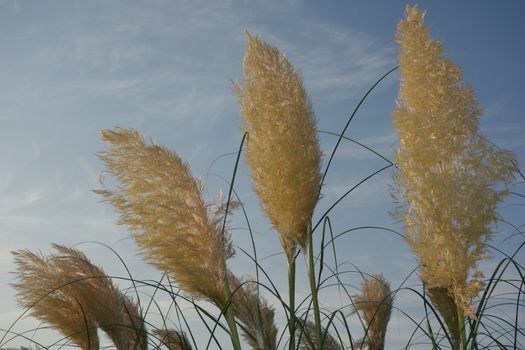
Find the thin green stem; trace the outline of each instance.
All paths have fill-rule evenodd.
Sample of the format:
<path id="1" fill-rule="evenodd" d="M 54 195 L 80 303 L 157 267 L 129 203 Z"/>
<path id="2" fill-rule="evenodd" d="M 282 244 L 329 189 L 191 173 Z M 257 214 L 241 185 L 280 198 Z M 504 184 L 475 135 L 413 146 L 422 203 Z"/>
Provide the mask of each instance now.
<path id="1" fill-rule="evenodd" d="M 310 223 L 307 228 L 307 262 L 309 279 L 311 292 L 314 317 L 315 325 L 315 337 L 317 340 L 317 346 L 318 350 L 322 350 L 322 335 L 320 314 L 320 310 L 318 302 L 318 287 L 317 289 L 316 279 L 313 248 L 313 234 Z"/>
<path id="2" fill-rule="evenodd" d="M 463 312 L 459 306 L 457 306 L 458 324 L 458 329 L 460 336 L 460 340 L 459 349 L 461 350 L 465 350 L 466 348 L 466 342 L 465 321 L 465 317 Z"/>
<path id="3" fill-rule="evenodd" d="M 224 284 L 228 302 L 229 302 L 226 307 L 225 316 L 230 332 L 230 336 L 232 344 L 234 350 L 241 350 L 240 340 L 239 335 L 237 328 L 232 302 L 232 296 L 227 276 L 224 279 Z"/>
<path id="4" fill-rule="evenodd" d="M 224 273 L 223 282 L 227 299 L 229 302 L 225 311 L 225 315 L 230 331 L 230 335 L 233 347 L 234 350 L 241 350 L 240 340 L 235 319 L 235 316 L 232 303 L 232 295 L 228 280 L 229 278 L 228 273 Z M 221 233 L 224 239 L 225 235 L 227 218 L 235 181 L 242 149 L 248 133 L 245 133 L 238 150 L 235 164 L 230 185 L 222 227 Z M 226 261 L 225 259 L 222 260 L 224 271 L 228 271 Z"/>
<path id="5" fill-rule="evenodd" d="M 289 350 L 295 350 L 295 323 L 296 319 L 295 314 L 295 292 L 296 258 L 295 253 L 293 256 L 289 257 L 288 262 L 288 273 L 289 295 L 289 329 L 290 337 L 289 346 Z"/>

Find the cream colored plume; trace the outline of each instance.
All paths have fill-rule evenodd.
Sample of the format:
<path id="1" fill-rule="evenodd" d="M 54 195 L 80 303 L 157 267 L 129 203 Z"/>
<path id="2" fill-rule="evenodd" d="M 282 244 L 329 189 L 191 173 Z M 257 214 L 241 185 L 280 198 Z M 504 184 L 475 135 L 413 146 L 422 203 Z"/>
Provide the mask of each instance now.
<path id="1" fill-rule="evenodd" d="M 123 294 L 107 275 L 101 267 L 95 265 L 81 252 L 72 248 L 56 244 L 52 246 L 59 252 L 51 256 L 52 263 L 64 278 L 72 282 L 70 286 L 76 298 L 82 303 L 83 307 L 91 317 L 95 319 L 99 327 L 107 334 L 118 350 L 147 350 L 147 334 L 139 307 L 128 297 Z"/>
<path id="2" fill-rule="evenodd" d="M 482 275 L 477 269 L 477 263 L 486 256 L 486 244 L 492 234 L 491 225 L 498 219 L 496 205 L 506 193 L 505 188 L 513 179 L 513 156 L 510 152 L 498 150 L 478 132 L 478 122 L 480 111 L 472 89 L 463 85 L 461 69 L 443 55 L 441 42 L 431 39 L 429 31 L 423 22 L 424 14 L 416 7 L 407 7 L 406 19 L 400 22 L 397 34 L 400 50 L 401 83 L 397 108 L 393 114 L 393 121 L 399 135 L 400 147 L 396 155 L 396 163 L 399 169 L 395 177 L 399 191 L 398 196 L 402 205 L 396 215 L 406 224 L 406 239 L 419 261 L 421 278 L 429 289 L 445 288 L 464 315 L 473 315 L 473 300 L 483 288 Z"/>
<path id="3" fill-rule="evenodd" d="M 247 147 L 246 160 L 250 168 L 255 191 L 259 197 L 265 212 L 280 235 L 284 249 L 290 258 L 296 246 L 304 248 L 306 243 L 306 231 L 318 198 L 321 180 L 320 166 L 321 156 L 316 131 L 316 122 L 310 101 L 302 82 L 301 75 L 277 49 L 246 32 L 247 48 L 243 65 L 244 74 L 242 84 L 235 87 L 239 100 L 244 124 L 243 130 L 249 133 Z"/>
<path id="4" fill-rule="evenodd" d="M 230 284 L 235 291 L 232 297 L 234 310 L 236 316 L 241 324 L 241 329 L 243 337 L 253 350 L 272 350 L 276 349 L 277 335 L 278 330 L 274 323 L 274 309 L 268 304 L 269 303 L 257 294 L 257 284 L 249 282 L 242 282 L 234 276 L 230 274 Z"/>
<path id="5" fill-rule="evenodd" d="M 119 184 L 115 190 L 107 190 L 95 191 L 103 196 L 105 201 L 111 204 L 120 215 L 120 223 L 128 227 L 146 259 L 155 266 L 175 279 L 185 292 L 194 297 L 209 299 L 222 309 L 226 306 L 227 298 L 224 282 L 227 273 L 225 261 L 234 254 L 228 236 L 221 233 L 221 210 L 214 210 L 203 201 L 200 182 L 192 175 L 189 167 L 177 154 L 165 148 L 146 141 L 136 130 L 117 128 L 102 131 L 102 139 L 111 145 L 108 150 L 99 153 L 100 158 L 104 161 L 109 172 L 114 175 Z"/>
<path id="6" fill-rule="evenodd" d="M 366 329 L 366 337 L 362 340 L 357 342 L 356 346 L 366 345 L 369 350 L 380 350 L 384 349 L 386 333 L 392 310 L 394 300 L 391 292 L 389 284 L 381 274 L 374 274 L 364 279 L 361 286 L 361 293 L 353 298 L 354 312 L 359 312 L 364 322 Z"/>
<path id="7" fill-rule="evenodd" d="M 53 264 L 48 257 L 25 250 L 13 251 L 15 265 L 18 267 L 15 273 L 18 281 L 13 285 L 17 292 L 17 299 L 20 306 L 29 309 L 31 315 L 53 327 L 71 340 L 83 350 L 99 350 L 99 340 L 97 332 L 97 324 L 94 318 L 89 314 L 80 300 L 76 296 L 72 286 L 68 284 L 68 279 Z"/>
<path id="8" fill-rule="evenodd" d="M 34 316 L 49 323 L 68 336 L 72 334 L 70 327 L 76 328 L 79 337 L 86 337 L 85 326 L 79 329 L 79 325 L 88 322 L 91 344 L 81 344 L 73 337 L 74 341 L 83 349 L 88 345 L 93 349 L 98 348 L 97 326 L 101 328 L 110 338 L 118 350 L 147 350 L 147 335 L 142 317 L 138 306 L 120 292 L 101 268 L 92 264 L 84 254 L 75 249 L 59 245 L 52 245 L 58 253 L 46 256 L 38 255 L 26 250 L 14 252 L 15 262 L 18 266 L 17 275 L 20 281 L 14 286 L 18 291 L 19 302 L 26 307 L 29 307 L 44 295 L 56 289 L 56 291 L 45 297 L 34 305 L 31 311 Z"/>

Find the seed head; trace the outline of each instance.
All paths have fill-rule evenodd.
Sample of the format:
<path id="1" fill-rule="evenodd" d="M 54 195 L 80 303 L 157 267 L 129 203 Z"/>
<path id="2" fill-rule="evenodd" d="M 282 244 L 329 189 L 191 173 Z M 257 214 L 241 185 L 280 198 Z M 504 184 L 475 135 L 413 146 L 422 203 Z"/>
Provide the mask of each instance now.
<path id="1" fill-rule="evenodd" d="M 172 329 L 159 329 L 154 331 L 154 334 L 158 337 L 162 344 L 163 344 L 170 350 L 192 350 L 192 347 L 185 333 Z"/>
<path id="2" fill-rule="evenodd" d="M 91 263 L 85 255 L 76 249 L 54 244 L 57 253 L 46 256 L 35 254 L 27 250 L 14 252 L 19 282 L 14 285 L 18 292 L 19 302 L 26 307 L 32 307 L 31 311 L 34 316 L 50 324 L 68 336 L 75 335 L 71 338 L 84 349 L 88 344 L 93 350 L 98 348 L 97 326 L 101 328 L 113 342 L 118 350 L 143 350 L 147 348 L 147 335 L 139 308 L 132 300 L 120 292 L 103 270 L 103 269 Z M 89 336 L 90 344 L 83 341 Z M 90 324 L 87 333 L 85 323 Z M 70 332 L 76 328 L 76 334 Z"/>
<path id="3" fill-rule="evenodd" d="M 275 350 L 278 330 L 274 323 L 274 309 L 257 293 L 257 286 L 255 283 L 245 282 L 243 283 L 231 273 L 230 278 L 230 285 L 236 289 L 232 297 L 234 312 L 241 324 L 242 333 L 245 340 L 253 350 Z"/>
<path id="4" fill-rule="evenodd" d="M 205 203 L 202 197 L 200 183 L 191 173 L 189 166 L 175 153 L 165 148 L 146 141 L 133 129 L 102 130 L 102 139 L 110 144 L 110 148 L 99 153 L 99 157 L 106 163 L 107 170 L 116 178 L 118 184 L 114 190 L 101 190 L 96 192 L 102 195 L 105 201 L 111 204 L 120 215 L 119 223 L 126 225 L 148 261 L 177 281 L 184 291 L 194 297 L 209 299 L 221 308 L 226 307 L 227 295 L 224 286 L 224 277 L 228 275 L 224 262 L 234 254 L 228 235 L 222 233 L 221 225 L 224 212 L 221 205 Z"/>
<path id="5" fill-rule="evenodd" d="M 430 39 L 430 33 L 423 23 L 424 14 L 416 7 L 407 7 L 405 20 L 401 21 L 398 28 L 397 37 L 400 47 L 401 82 L 398 105 L 393 114 L 393 120 L 399 135 L 400 147 L 396 155 L 396 162 L 399 170 L 394 177 L 399 189 L 398 198 L 403 204 L 395 214 L 406 224 L 406 239 L 419 260 L 421 278 L 428 288 L 445 288 L 465 315 L 473 315 L 472 301 L 483 287 L 482 276 L 477 270 L 477 262 L 485 257 L 486 243 L 492 235 L 491 226 L 497 220 L 496 205 L 506 193 L 506 187 L 513 179 L 513 155 L 509 152 L 499 150 L 479 133 L 478 122 L 480 111 L 471 88 L 463 85 L 462 70 L 443 55 L 441 42 Z M 503 189 L 498 189 L 497 184 L 503 185 Z"/>
<path id="6" fill-rule="evenodd" d="M 67 278 L 57 269 L 49 258 L 41 254 L 34 253 L 28 250 L 21 250 L 12 252 L 17 269 L 14 273 L 17 277 L 17 282 L 13 285 L 17 292 L 17 299 L 20 306 L 29 309 L 32 316 L 50 325 L 70 339 L 83 350 L 99 350 L 99 341 L 96 320 L 89 314 L 80 300 L 75 294 Z"/>
<path id="7" fill-rule="evenodd" d="M 381 274 L 374 274 L 364 279 L 361 288 L 361 294 L 354 297 L 354 312 L 359 312 L 364 321 L 367 328 L 367 336 L 360 342 L 366 344 L 370 350 L 384 349 L 386 331 L 390 318 L 393 305 L 393 298 L 389 284 Z"/>
<path id="8" fill-rule="evenodd" d="M 243 65 L 244 75 L 241 85 L 234 86 L 239 99 L 244 125 L 243 130 L 249 134 L 246 156 L 255 190 L 260 199 L 263 209 L 280 235 L 283 247 L 290 258 L 296 246 L 304 248 L 306 243 L 306 231 L 318 198 L 321 179 L 320 168 L 321 156 L 316 131 L 316 122 L 310 100 L 303 86 L 300 74 L 277 49 L 246 33 L 247 47 Z"/>
<path id="9" fill-rule="evenodd" d="M 101 267 L 95 265 L 79 250 L 55 244 L 53 246 L 59 253 L 51 255 L 52 263 L 64 278 L 71 282 L 70 287 L 76 298 L 80 300 L 85 310 L 97 323 L 100 328 L 107 334 L 118 350 L 147 350 L 147 335 L 143 319 L 138 305 L 122 293 Z"/>

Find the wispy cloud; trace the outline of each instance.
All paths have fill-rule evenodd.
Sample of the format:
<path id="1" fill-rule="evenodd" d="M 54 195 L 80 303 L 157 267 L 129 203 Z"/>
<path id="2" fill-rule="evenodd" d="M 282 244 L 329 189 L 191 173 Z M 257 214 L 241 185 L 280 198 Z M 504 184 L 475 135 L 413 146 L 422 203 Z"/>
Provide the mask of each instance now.
<path id="1" fill-rule="evenodd" d="M 360 94 L 363 87 L 370 85 L 389 69 L 395 66 L 396 59 L 393 44 L 382 42 L 370 35 L 347 27 L 339 27 L 328 23 L 312 22 L 307 19 L 299 18 L 293 23 L 300 29 L 286 37 L 277 36 L 270 28 L 264 28 L 260 34 L 270 42 L 289 55 L 292 62 L 302 72 L 307 88 L 315 93 L 327 93 L 330 99 L 347 98 L 358 89 Z"/>

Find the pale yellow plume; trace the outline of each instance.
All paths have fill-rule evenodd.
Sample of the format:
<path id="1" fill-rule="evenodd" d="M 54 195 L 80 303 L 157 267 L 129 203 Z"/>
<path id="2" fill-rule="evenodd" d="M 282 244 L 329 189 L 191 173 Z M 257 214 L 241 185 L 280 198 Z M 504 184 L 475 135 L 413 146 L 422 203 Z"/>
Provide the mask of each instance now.
<path id="1" fill-rule="evenodd" d="M 68 285 L 68 280 L 52 263 L 49 258 L 41 254 L 36 254 L 28 250 L 13 251 L 15 265 L 18 267 L 15 273 L 18 281 L 13 285 L 17 292 L 18 303 L 25 308 L 30 308 L 30 314 L 40 320 L 50 325 L 67 337 L 68 337 L 83 350 L 99 350 L 99 340 L 97 332 L 97 324 L 95 320 L 87 311 L 73 291 L 72 285 Z"/>
<path id="2" fill-rule="evenodd" d="M 147 335 L 144 323 L 138 305 L 122 293 L 107 275 L 101 267 L 95 265 L 81 252 L 72 248 L 54 244 L 53 247 L 59 252 L 50 256 L 53 265 L 59 272 L 61 276 L 71 282 L 70 287 L 74 295 L 82 304 L 87 313 L 96 321 L 98 325 L 110 338 L 118 350 L 145 350 L 147 346 Z"/>
<path id="3" fill-rule="evenodd" d="M 359 312 L 364 322 L 367 332 L 366 337 L 354 346 L 366 345 L 369 350 L 380 350 L 384 349 L 385 341 L 385 337 L 393 306 L 393 298 L 389 284 L 381 274 L 374 274 L 364 279 L 361 286 L 361 294 L 355 296 L 353 301 L 354 305 L 354 312 Z"/>
<path id="4" fill-rule="evenodd" d="M 239 100 L 244 124 L 243 130 L 249 133 L 246 160 L 250 168 L 255 191 L 259 197 L 265 212 L 279 233 L 285 251 L 290 259 L 296 246 L 304 248 L 306 243 L 306 231 L 318 198 L 321 179 L 320 167 L 321 155 L 316 132 L 316 122 L 310 100 L 303 86 L 300 74 L 277 49 L 246 33 L 247 47 L 243 67 L 244 73 L 242 84 L 235 86 Z"/>
<path id="5" fill-rule="evenodd" d="M 55 244 L 53 246 L 58 253 L 45 256 L 35 254 L 27 250 L 14 252 L 15 262 L 18 266 L 16 273 L 19 279 L 18 283 L 14 285 L 17 290 L 20 303 L 28 308 L 46 293 L 56 290 L 36 303 L 31 310 L 32 314 L 36 317 L 47 322 L 74 340 L 83 349 L 89 345 L 92 349 L 98 348 L 97 326 L 101 328 L 113 342 L 118 350 L 147 350 L 147 335 L 139 308 L 133 301 L 121 293 L 111 280 L 101 268 L 92 264 L 84 254 L 75 249 Z M 85 342 L 87 335 L 85 323 L 89 324 L 89 336 L 91 344 Z"/>
<path id="6" fill-rule="evenodd" d="M 100 158 L 104 161 L 109 172 L 114 175 L 119 184 L 114 190 L 95 191 L 103 196 L 105 201 L 111 204 L 120 215 L 120 223 L 128 227 L 146 259 L 162 271 L 174 278 L 184 291 L 194 297 L 209 299 L 221 308 L 225 307 L 228 298 L 223 279 L 227 276 L 225 261 L 234 254 L 228 235 L 221 233 L 222 223 L 219 219 L 223 214 L 217 205 L 206 204 L 202 198 L 200 182 L 191 174 L 189 166 L 175 153 L 165 148 L 146 141 L 136 130 L 116 128 L 102 131 L 102 139 L 109 143 L 110 149 L 99 153 Z"/>
<path id="7" fill-rule="evenodd" d="M 510 152 L 498 150 L 479 133 L 478 122 L 480 111 L 471 88 L 463 85 L 461 69 L 452 63 L 442 52 L 441 42 L 431 39 L 429 31 L 423 22 L 424 14 L 416 7 L 407 7 L 406 19 L 400 22 L 397 34 L 400 50 L 401 83 L 397 108 L 393 114 L 393 121 L 399 135 L 400 147 L 396 155 L 396 162 L 399 169 L 395 177 L 399 190 L 399 199 L 404 205 L 396 214 L 406 223 L 406 239 L 419 260 L 421 278 L 429 289 L 445 288 L 464 315 L 473 315 L 473 300 L 483 288 L 482 275 L 477 269 L 477 262 L 485 257 L 486 245 L 492 234 L 491 226 L 497 219 L 496 206 L 507 191 L 498 189 L 497 184 L 508 185 L 513 179 L 513 156 Z"/>
<path id="8" fill-rule="evenodd" d="M 233 275 L 230 275 L 230 284 L 235 291 L 233 295 L 233 305 L 235 314 L 241 324 L 241 330 L 243 337 L 253 350 L 272 350 L 276 349 L 277 335 L 278 330 L 274 323 L 274 309 L 261 297 L 257 294 L 257 284 L 248 282 L 243 283 Z"/>

